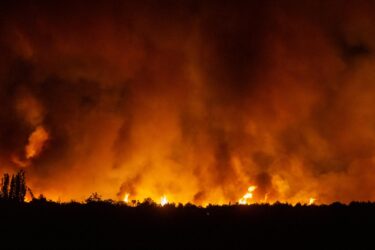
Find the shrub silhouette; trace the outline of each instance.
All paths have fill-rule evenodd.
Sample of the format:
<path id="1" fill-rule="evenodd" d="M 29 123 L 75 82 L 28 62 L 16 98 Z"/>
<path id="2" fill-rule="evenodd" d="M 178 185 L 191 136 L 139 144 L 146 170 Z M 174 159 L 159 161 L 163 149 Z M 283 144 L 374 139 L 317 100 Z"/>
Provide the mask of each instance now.
<path id="1" fill-rule="evenodd" d="M 86 203 L 101 202 L 102 200 L 101 195 L 96 192 L 92 193 L 86 200 L 85 199 Z"/>

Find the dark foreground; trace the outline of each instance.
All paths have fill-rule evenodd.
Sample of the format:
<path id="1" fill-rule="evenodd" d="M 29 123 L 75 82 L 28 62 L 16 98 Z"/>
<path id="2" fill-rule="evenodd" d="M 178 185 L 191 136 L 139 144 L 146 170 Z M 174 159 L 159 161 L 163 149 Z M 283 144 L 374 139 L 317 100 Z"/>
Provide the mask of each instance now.
<path id="1" fill-rule="evenodd" d="M 101 202 L 61 204 L 41 202 L 18 204 L 0 203 L 0 232 L 1 248 L 68 249 L 74 248 L 85 249 L 89 248 L 114 249 L 264 249 L 306 249 L 310 248 L 319 249 L 375 249 L 375 203 L 353 203 L 348 206 L 337 203 L 327 206 L 291 206 L 283 204 L 271 205 L 233 206 L 213 206 L 206 208 L 198 208 L 194 206 L 170 206 L 160 207 L 150 204 L 142 204 L 137 207 L 128 207 L 124 205 Z"/>

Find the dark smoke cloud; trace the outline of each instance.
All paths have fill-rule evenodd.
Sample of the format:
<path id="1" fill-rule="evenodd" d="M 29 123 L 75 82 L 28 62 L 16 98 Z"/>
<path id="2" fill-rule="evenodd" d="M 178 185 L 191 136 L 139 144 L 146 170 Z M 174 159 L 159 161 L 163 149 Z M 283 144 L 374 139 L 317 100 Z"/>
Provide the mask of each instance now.
<path id="1" fill-rule="evenodd" d="M 375 119 L 374 58 L 375 34 L 373 30 L 375 6 L 372 1 L 254 1 L 243 3 L 228 1 L 68 1 L 60 2 L 28 1 L 14 2 L 3 1 L 0 5 L 0 164 L 5 172 L 21 168 L 12 158 L 16 156 L 22 159 L 29 136 L 37 126 L 43 126 L 50 136 L 42 152 L 27 168 L 30 185 L 35 193 L 44 193 L 55 199 L 82 199 L 92 192 L 97 191 L 110 198 L 122 197 L 126 192 L 141 199 L 150 196 L 156 199 L 164 195 L 175 201 L 203 203 L 237 201 L 251 185 L 259 186 L 254 193 L 256 200 L 303 202 L 314 196 L 320 202 L 375 199 L 374 173 Z"/>

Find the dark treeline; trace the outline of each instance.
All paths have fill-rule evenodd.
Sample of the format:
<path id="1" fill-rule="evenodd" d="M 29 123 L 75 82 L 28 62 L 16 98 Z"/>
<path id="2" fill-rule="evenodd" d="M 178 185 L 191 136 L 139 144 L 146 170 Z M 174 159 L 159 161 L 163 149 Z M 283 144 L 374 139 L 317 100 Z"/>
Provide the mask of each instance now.
<path id="1" fill-rule="evenodd" d="M 15 175 L 12 175 L 12 177 L 7 173 L 4 174 L 2 179 L 1 186 L 0 198 L 3 200 L 9 200 L 13 201 L 22 202 L 24 201 L 27 189 L 25 177 L 25 172 L 22 170 Z"/>
<path id="2" fill-rule="evenodd" d="M 205 208 L 195 206 L 191 204 L 168 204 L 163 207 L 148 199 L 133 206 L 110 200 L 104 200 L 95 192 L 83 203 L 76 202 L 62 203 L 50 201 L 43 197 L 35 198 L 30 202 L 22 202 L 26 188 L 25 176 L 23 172 L 12 177 L 3 177 L 2 196 L 0 203 L 0 228 L 1 249 L 13 248 L 64 249 L 169 249 L 275 249 L 374 249 L 373 236 L 375 225 L 375 203 L 367 202 L 353 202 L 348 205 L 337 203 L 316 206 L 281 204 L 256 204 L 248 206 L 238 205 L 209 206 Z M 20 196 L 14 196 L 13 191 Z M 12 190 L 21 190 L 18 193 Z M 12 178 L 14 183 L 12 188 Z"/>

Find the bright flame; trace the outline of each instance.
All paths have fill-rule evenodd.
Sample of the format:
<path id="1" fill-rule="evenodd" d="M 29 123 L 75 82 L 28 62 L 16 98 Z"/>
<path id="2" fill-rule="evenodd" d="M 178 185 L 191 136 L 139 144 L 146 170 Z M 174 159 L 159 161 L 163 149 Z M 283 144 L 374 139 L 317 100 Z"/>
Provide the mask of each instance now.
<path id="1" fill-rule="evenodd" d="M 310 205 L 314 204 L 314 203 L 316 199 L 312 197 L 309 199 L 309 203 L 308 204 Z"/>
<path id="2" fill-rule="evenodd" d="M 129 201 L 129 193 L 126 193 L 123 199 L 123 202 L 128 203 Z"/>
<path id="3" fill-rule="evenodd" d="M 25 150 L 26 158 L 29 159 L 33 158 L 39 155 L 43 148 L 45 143 L 49 138 L 49 136 L 47 132 L 42 126 L 38 126 L 32 133 L 29 137 L 28 142 L 28 143 L 25 148 Z"/>
<path id="4" fill-rule="evenodd" d="M 249 204 L 249 200 L 253 198 L 253 191 L 258 187 L 254 186 L 250 186 L 248 189 L 248 192 L 239 200 L 239 204 L 240 204 L 244 205 Z"/>
<path id="5" fill-rule="evenodd" d="M 167 204 L 168 202 L 167 198 L 164 194 L 161 198 L 160 202 L 161 206 L 163 206 Z"/>

